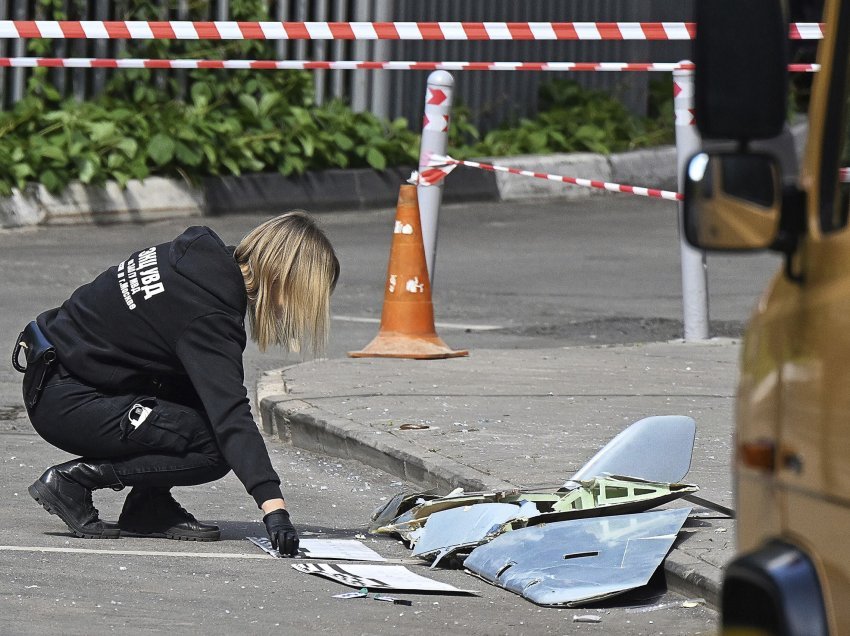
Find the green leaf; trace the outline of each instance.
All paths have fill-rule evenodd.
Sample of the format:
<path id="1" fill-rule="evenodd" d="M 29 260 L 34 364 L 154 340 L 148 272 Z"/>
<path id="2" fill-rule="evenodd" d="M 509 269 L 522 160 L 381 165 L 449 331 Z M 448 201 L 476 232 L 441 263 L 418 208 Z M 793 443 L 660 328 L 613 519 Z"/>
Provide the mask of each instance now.
<path id="1" fill-rule="evenodd" d="M 15 179 L 20 180 L 25 178 L 34 174 L 32 169 L 28 164 L 18 163 L 11 166 L 11 173 Z"/>
<path id="2" fill-rule="evenodd" d="M 307 157 L 312 157 L 314 153 L 315 149 L 313 138 L 309 136 L 300 136 L 299 139 L 305 155 Z"/>
<path id="3" fill-rule="evenodd" d="M 181 141 L 176 141 L 176 156 L 178 161 L 185 165 L 195 167 L 201 164 L 204 155 L 198 150 L 191 148 Z"/>
<path id="4" fill-rule="evenodd" d="M 51 170 L 46 170 L 39 175 L 39 180 L 50 192 L 55 193 L 61 190 L 64 185 L 55 172 Z"/>
<path id="5" fill-rule="evenodd" d="M 258 172 L 262 171 L 266 164 L 254 158 L 250 158 L 246 160 L 245 159 L 244 164 L 247 169 L 252 172 Z"/>
<path id="6" fill-rule="evenodd" d="M 141 84 L 135 86 L 133 90 L 133 102 L 139 103 L 143 101 L 147 95 L 148 91 L 147 87 Z"/>
<path id="7" fill-rule="evenodd" d="M 45 97 L 52 101 L 58 101 L 62 98 L 60 94 L 50 83 L 45 83 L 42 87 L 42 91 Z"/>
<path id="8" fill-rule="evenodd" d="M 213 146 L 205 144 L 202 148 L 202 150 L 208 162 L 212 166 L 217 166 L 218 164 L 216 149 Z"/>
<path id="9" fill-rule="evenodd" d="M 138 144 L 135 139 L 129 138 L 125 138 L 116 143 L 116 148 L 125 154 L 128 158 L 132 158 L 138 150 Z"/>
<path id="10" fill-rule="evenodd" d="M 84 141 L 75 141 L 69 145 L 68 150 L 68 155 L 71 159 L 77 157 L 86 149 L 87 145 Z"/>
<path id="11" fill-rule="evenodd" d="M 151 138 L 147 148 L 147 155 L 159 166 L 166 164 L 173 158 L 175 151 L 175 144 L 172 138 L 162 133 L 158 133 Z"/>
<path id="12" fill-rule="evenodd" d="M 261 97 L 258 108 L 258 112 L 261 117 L 266 117 L 275 105 L 280 102 L 281 96 L 277 93 L 266 93 Z"/>
<path id="13" fill-rule="evenodd" d="M 209 104 L 212 98 L 212 92 L 208 84 L 200 82 L 194 82 L 191 87 L 190 92 L 192 100 L 196 107 L 203 108 Z"/>
<path id="14" fill-rule="evenodd" d="M 295 123 L 299 126 L 305 126 L 310 124 L 312 120 L 310 113 L 306 109 L 298 107 L 294 107 L 290 110 L 295 120 Z"/>
<path id="15" fill-rule="evenodd" d="M 585 142 L 599 141 L 605 138 L 605 134 L 599 127 L 592 125 L 581 125 L 575 132 L 575 136 Z"/>
<path id="16" fill-rule="evenodd" d="M 95 122 L 88 125 L 91 140 L 95 142 L 100 142 L 114 135 L 116 130 L 116 125 L 112 122 Z"/>
<path id="17" fill-rule="evenodd" d="M 354 147 L 354 143 L 351 138 L 342 133 L 336 132 L 333 137 L 333 141 L 340 150 L 346 151 L 351 149 Z"/>
<path id="18" fill-rule="evenodd" d="M 150 175 L 150 171 L 145 163 L 141 161 L 135 161 L 130 164 L 130 173 L 133 178 L 141 180 Z"/>
<path id="19" fill-rule="evenodd" d="M 124 189 L 131 177 L 127 174 L 119 171 L 113 171 L 111 176 L 118 184 L 120 188 Z"/>
<path id="20" fill-rule="evenodd" d="M 90 183 L 96 172 L 96 165 L 92 159 L 86 158 L 79 162 L 78 167 L 79 170 L 78 177 L 81 182 L 86 184 Z"/>
<path id="21" fill-rule="evenodd" d="M 304 171 L 304 162 L 300 157 L 292 155 L 293 156 L 286 156 L 283 163 L 280 168 L 280 172 L 285 176 L 288 176 L 292 174 L 302 174 Z"/>
<path id="22" fill-rule="evenodd" d="M 124 165 L 126 162 L 126 157 L 120 153 L 116 152 L 111 152 L 107 157 L 106 165 L 108 169 L 113 170 Z"/>
<path id="23" fill-rule="evenodd" d="M 245 108 L 253 115 L 256 117 L 259 115 L 259 106 L 255 98 L 248 94 L 241 94 L 238 99 L 239 103 Z"/>
<path id="24" fill-rule="evenodd" d="M 371 167 L 377 170 L 382 170 L 386 168 L 386 158 L 380 151 L 373 147 L 370 147 L 366 153 L 366 160 Z"/>
<path id="25" fill-rule="evenodd" d="M 113 121 L 120 122 L 121 120 L 128 119 L 138 114 L 129 109 L 125 108 L 117 108 L 109 111 L 110 117 Z"/>
<path id="26" fill-rule="evenodd" d="M 43 121 L 50 123 L 59 121 L 64 123 L 69 121 L 71 119 L 71 115 L 69 112 L 62 110 L 55 111 L 46 113 L 42 116 Z"/>
<path id="27" fill-rule="evenodd" d="M 532 147 L 532 150 L 538 150 L 542 149 L 546 147 L 547 136 L 544 131 L 535 131 L 529 135 L 528 140 Z"/>
<path id="28" fill-rule="evenodd" d="M 222 159 L 222 164 L 229 169 L 231 173 L 238 176 L 242 173 L 238 165 L 233 159 L 229 158 Z"/>

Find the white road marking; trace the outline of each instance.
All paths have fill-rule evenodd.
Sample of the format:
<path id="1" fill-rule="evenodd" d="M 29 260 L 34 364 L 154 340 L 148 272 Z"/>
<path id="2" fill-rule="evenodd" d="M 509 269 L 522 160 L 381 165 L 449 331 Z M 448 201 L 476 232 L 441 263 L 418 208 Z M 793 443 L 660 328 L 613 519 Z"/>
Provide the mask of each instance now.
<path id="1" fill-rule="evenodd" d="M 125 556 L 154 556 L 177 557 L 210 558 L 239 559 L 270 559 L 275 558 L 265 554 L 223 553 L 186 552 L 121 550 L 94 549 L 27 546 L 0 546 L 0 551 L 24 552 L 59 553 L 94 554 Z"/>
<path id="2" fill-rule="evenodd" d="M 267 554 L 228 553 L 206 552 L 161 551 L 93 549 L 64 547 L 21 546 L 0 546 L 0 552 L 68 553 L 73 554 L 90 554 L 114 556 L 181 557 L 223 559 L 244 559 L 275 560 L 278 558 Z M 385 559 L 385 563 L 392 564 L 419 565 L 426 564 L 422 560 L 402 558 L 400 559 Z M 312 561 L 310 557 L 300 556 L 295 560 L 302 561 Z"/>
<path id="3" fill-rule="evenodd" d="M 481 325 L 457 323 L 452 323 L 436 322 L 434 327 L 442 329 L 452 329 L 468 331 L 486 331 L 502 329 L 504 327 L 497 325 Z M 334 315 L 331 319 L 347 322 L 376 324 L 380 324 L 380 318 L 347 316 L 341 315 Z"/>

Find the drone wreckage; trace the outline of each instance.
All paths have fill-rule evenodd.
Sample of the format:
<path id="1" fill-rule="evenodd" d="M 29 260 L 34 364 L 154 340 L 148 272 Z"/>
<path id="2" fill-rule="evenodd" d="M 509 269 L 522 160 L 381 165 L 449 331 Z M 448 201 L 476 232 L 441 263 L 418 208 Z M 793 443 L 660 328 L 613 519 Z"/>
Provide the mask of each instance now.
<path id="1" fill-rule="evenodd" d="M 698 486 L 680 483 L 690 469 L 696 429 L 695 420 L 685 416 L 654 416 L 637 421 L 618 434 L 558 490 L 507 490 L 467 493 L 460 488 L 442 497 L 428 493 L 399 493 L 373 512 L 370 533 L 400 536 L 412 548 L 414 556 L 430 561 L 432 569 L 440 563 L 461 564 L 467 571 L 491 583 L 515 593 L 539 605 L 575 607 L 606 599 L 648 584 L 672 546 L 690 514 L 690 507 L 654 508 L 683 498 L 732 516 L 732 511 L 695 496 Z M 360 591 L 336 596 L 340 598 L 368 598 L 405 604 L 405 600 L 369 592 L 394 590 L 459 594 L 476 594 L 418 575 L 399 565 L 296 563 L 291 566 L 300 572 L 326 577 Z M 357 541 L 303 540 L 302 555 L 311 558 L 387 561 Z M 266 538 L 247 537 L 271 556 L 281 556 Z"/>
<path id="2" fill-rule="evenodd" d="M 655 416 L 639 420 L 617 435 L 557 491 L 518 490 L 466 493 L 461 488 L 441 497 L 426 493 L 399 493 L 373 513 L 370 533 L 397 535 L 412 547 L 413 555 L 431 561 L 433 567 L 449 558 L 486 581 L 516 593 L 539 605 L 575 606 L 606 599 L 647 584 L 671 548 L 691 509 L 687 508 L 651 509 L 683 497 L 693 497 L 699 487 L 681 482 L 690 469 L 696 426 L 694 419 L 684 416 Z"/>

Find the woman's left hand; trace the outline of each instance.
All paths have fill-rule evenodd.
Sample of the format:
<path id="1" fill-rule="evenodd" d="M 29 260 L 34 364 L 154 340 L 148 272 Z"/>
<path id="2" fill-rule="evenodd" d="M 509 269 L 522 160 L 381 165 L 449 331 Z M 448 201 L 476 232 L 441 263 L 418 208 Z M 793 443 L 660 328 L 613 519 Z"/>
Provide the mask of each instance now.
<path id="1" fill-rule="evenodd" d="M 282 556 L 298 556 L 299 540 L 297 532 L 292 524 L 290 520 L 289 514 L 285 509 L 281 508 L 268 513 L 263 518 L 273 548 L 277 549 Z"/>

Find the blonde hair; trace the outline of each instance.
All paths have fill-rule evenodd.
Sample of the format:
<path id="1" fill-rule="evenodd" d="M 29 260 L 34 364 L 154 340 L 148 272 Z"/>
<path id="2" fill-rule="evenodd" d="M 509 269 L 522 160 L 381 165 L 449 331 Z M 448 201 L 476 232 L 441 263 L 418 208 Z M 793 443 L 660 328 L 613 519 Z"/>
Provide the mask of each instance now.
<path id="1" fill-rule="evenodd" d="M 271 345 L 280 345 L 291 351 L 310 352 L 315 356 L 321 353 L 326 345 L 330 322 L 329 311 L 330 297 L 339 275 L 339 263 L 329 240 L 305 212 L 297 210 L 266 221 L 244 237 L 235 250 L 234 256 L 242 271 L 248 298 L 248 319 L 252 337 L 262 352 Z"/>

